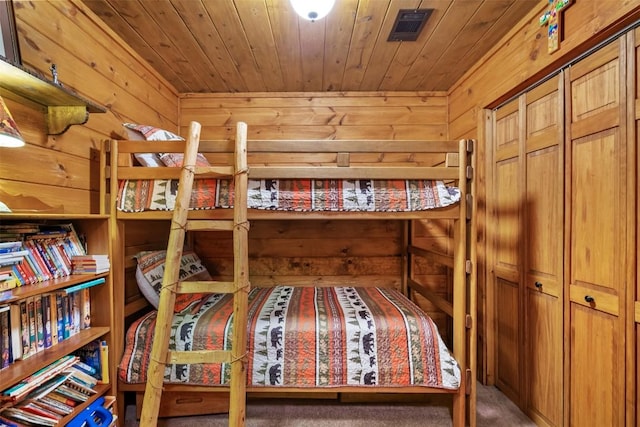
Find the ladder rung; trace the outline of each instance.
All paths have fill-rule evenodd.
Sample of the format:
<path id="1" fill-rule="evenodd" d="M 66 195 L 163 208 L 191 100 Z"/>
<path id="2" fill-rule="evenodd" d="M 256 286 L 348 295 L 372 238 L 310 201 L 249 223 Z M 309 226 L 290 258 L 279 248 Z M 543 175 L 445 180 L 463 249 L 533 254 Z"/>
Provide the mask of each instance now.
<path id="1" fill-rule="evenodd" d="M 231 351 L 227 350 L 195 350 L 191 351 L 169 351 L 167 357 L 167 364 L 186 364 L 209 363 L 228 363 L 233 360 Z"/>
<path id="2" fill-rule="evenodd" d="M 189 231 L 208 230 L 233 231 L 234 225 L 232 220 L 188 220 L 185 228 Z"/>
<path id="3" fill-rule="evenodd" d="M 213 177 L 211 178 L 228 177 L 233 177 L 235 170 L 233 166 L 196 166 L 194 169 L 194 174 L 200 178 Z"/>
<path id="4" fill-rule="evenodd" d="M 234 293 L 236 289 L 235 282 L 213 281 L 186 281 L 184 282 L 179 282 L 177 288 L 176 293 L 180 294 L 201 293 Z"/>

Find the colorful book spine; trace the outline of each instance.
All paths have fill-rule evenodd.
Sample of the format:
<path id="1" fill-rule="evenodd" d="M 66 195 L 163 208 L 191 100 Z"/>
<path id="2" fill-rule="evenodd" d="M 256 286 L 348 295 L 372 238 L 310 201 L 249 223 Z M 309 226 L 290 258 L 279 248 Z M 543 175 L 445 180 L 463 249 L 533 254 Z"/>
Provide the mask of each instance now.
<path id="1" fill-rule="evenodd" d="M 32 354 L 31 351 L 30 339 L 29 326 L 29 320 L 28 316 L 27 305 L 28 305 L 26 299 L 19 302 L 20 313 L 21 331 L 22 355 L 23 359 L 28 357 Z"/>
<path id="2" fill-rule="evenodd" d="M 30 296 L 27 300 L 27 310 L 29 326 L 29 337 L 30 347 L 29 354 L 33 355 L 37 353 L 37 340 L 36 319 L 35 298 Z"/>
<path id="3" fill-rule="evenodd" d="M 44 343 L 44 321 L 42 301 L 42 297 L 39 295 L 34 297 L 35 305 L 36 334 L 36 351 L 39 352 L 45 348 Z"/>

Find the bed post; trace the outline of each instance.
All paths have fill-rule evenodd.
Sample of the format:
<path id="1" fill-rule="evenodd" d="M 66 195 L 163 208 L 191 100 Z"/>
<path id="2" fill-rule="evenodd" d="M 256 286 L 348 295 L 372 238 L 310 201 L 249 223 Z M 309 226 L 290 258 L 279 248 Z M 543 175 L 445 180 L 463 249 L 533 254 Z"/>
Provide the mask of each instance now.
<path id="1" fill-rule="evenodd" d="M 475 264 L 472 259 L 472 252 L 473 242 L 471 234 L 472 229 L 471 225 L 473 202 L 471 194 L 471 180 L 473 176 L 473 169 L 471 163 L 471 153 L 474 146 L 470 140 L 461 140 L 459 144 L 459 186 L 461 194 L 459 209 L 459 216 L 454 223 L 454 239 L 455 245 L 454 254 L 453 303 L 453 353 L 460 366 L 461 376 L 460 388 L 453 400 L 453 426 L 464 426 L 467 419 L 472 427 L 476 425 L 475 382 L 473 366 L 475 366 L 475 328 L 473 324 L 475 320 L 475 290 L 475 280 L 472 276 Z"/>

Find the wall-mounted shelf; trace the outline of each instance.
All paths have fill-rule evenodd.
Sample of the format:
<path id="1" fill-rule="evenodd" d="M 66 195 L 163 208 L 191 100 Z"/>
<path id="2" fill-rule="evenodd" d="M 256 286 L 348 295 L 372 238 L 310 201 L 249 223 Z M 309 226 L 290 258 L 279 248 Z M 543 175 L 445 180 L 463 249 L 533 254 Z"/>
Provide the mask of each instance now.
<path id="1" fill-rule="evenodd" d="M 63 134 L 71 125 L 84 124 L 88 119 L 89 113 L 106 113 L 106 108 L 83 98 L 59 84 L 49 81 L 37 74 L 26 69 L 19 65 L 8 62 L 0 57 L 0 87 L 29 100 L 46 107 L 46 117 L 48 128 L 48 134 L 53 135 Z"/>

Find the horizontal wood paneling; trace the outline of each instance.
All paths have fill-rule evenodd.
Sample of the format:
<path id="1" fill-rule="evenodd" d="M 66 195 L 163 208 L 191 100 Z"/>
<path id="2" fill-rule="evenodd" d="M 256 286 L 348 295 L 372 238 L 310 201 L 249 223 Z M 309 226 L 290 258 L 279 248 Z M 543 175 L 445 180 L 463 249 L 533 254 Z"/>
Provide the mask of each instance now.
<path id="1" fill-rule="evenodd" d="M 56 63 L 60 82 L 83 97 L 108 108 L 107 113 L 93 113 L 86 124 L 73 126 L 62 135 L 48 136 L 42 108 L 5 90 L 1 91 L 27 143 L 25 147 L 18 149 L 0 148 L 0 179 L 2 190 L 10 196 L 27 195 L 49 206 L 54 206 L 66 213 L 81 213 L 98 212 L 99 171 L 95 153 L 101 141 L 122 132 L 122 123 L 128 121 L 154 125 L 176 131 L 178 119 L 178 95 L 174 87 L 161 77 L 91 11 L 80 1 L 33 2 L 18 0 L 14 3 L 23 66 L 45 76 L 50 76 L 49 66 Z"/>
<path id="2" fill-rule="evenodd" d="M 443 93 L 422 94 L 362 93 L 349 92 L 343 94 L 315 93 L 311 95 L 304 93 L 281 93 L 272 95 L 247 93 L 242 96 L 217 94 L 181 94 L 180 115 L 181 119 L 180 128 L 183 133 L 191 120 L 203 123 L 202 139 L 230 139 L 235 135 L 235 122 L 242 121 L 248 123 L 249 139 L 389 139 L 446 140 L 448 136 L 446 98 Z"/>

